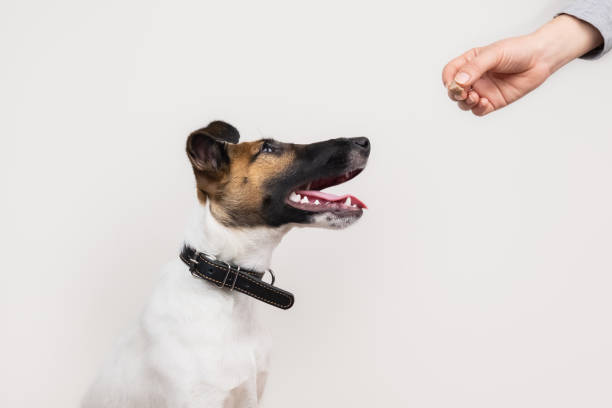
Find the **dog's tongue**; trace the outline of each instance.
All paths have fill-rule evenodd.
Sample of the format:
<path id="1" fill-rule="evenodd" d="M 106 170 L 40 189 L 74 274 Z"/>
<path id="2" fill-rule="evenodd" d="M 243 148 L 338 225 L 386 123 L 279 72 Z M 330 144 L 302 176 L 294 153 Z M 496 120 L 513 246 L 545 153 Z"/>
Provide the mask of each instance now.
<path id="1" fill-rule="evenodd" d="M 306 191 L 302 190 L 303 191 L 297 191 L 296 193 L 310 198 L 317 199 L 329 202 L 345 202 L 349 197 L 351 203 L 356 205 L 361 208 L 367 209 L 367 206 L 359 199 L 352 195 L 346 194 L 341 196 L 316 190 L 310 190 Z"/>

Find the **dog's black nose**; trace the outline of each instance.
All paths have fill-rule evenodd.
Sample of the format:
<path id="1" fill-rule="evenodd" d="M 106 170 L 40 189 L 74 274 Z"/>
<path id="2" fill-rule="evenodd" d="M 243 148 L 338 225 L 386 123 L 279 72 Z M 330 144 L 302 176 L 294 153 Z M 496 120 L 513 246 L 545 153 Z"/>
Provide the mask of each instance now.
<path id="1" fill-rule="evenodd" d="M 368 138 L 364 137 L 359 137 L 355 138 L 351 138 L 350 140 L 355 144 L 365 151 L 369 152 L 370 148 L 370 143 Z"/>

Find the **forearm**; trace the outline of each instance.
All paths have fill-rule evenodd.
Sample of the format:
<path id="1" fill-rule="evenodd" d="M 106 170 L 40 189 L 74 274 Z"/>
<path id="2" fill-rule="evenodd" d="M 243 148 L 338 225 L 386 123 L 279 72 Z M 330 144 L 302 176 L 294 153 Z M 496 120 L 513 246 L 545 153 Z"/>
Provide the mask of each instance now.
<path id="1" fill-rule="evenodd" d="M 531 35 L 536 44 L 538 44 L 540 61 L 548 66 L 551 73 L 556 71 L 564 65 L 573 60 L 586 54 L 603 43 L 603 39 L 599 31 L 590 24 L 569 15 L 561 14 L 543 26 Z"/>
<path id="2" fill-rule="evenodd" d="M 603 42 L 597 47 L 581 57 L 585 59 L 595 59 L 600 57 L 608 52 L 612 49 L 612 0 L 572 0 L 571 4 L 561 11 L 561 14 L 566 14 L 577 18 L 590 24 L 599 31 L 603 38 Z"/>

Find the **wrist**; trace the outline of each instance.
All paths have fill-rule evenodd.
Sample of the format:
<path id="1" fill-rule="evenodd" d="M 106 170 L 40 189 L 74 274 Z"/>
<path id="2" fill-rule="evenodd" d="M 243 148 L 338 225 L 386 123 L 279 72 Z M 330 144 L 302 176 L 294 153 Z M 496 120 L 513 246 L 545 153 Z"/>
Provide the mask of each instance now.
<path id="1" fill-rule="evenodd" d="M 569 62 L 585 54 L 598 46 L 602 43 L 603 39 L 599 31 L 590 24 L 569 15 L 561 14 L 543 26 L 531 35 L 538 45 L 539 51 L 539 62 L 547 65 L 551 73 L 554 72 Z"/>

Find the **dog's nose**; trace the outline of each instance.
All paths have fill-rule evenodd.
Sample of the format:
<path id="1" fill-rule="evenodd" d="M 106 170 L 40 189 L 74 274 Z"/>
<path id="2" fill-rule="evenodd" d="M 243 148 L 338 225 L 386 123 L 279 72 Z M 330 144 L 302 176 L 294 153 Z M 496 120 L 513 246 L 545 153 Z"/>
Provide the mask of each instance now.
<path id="1" fill-rule="evenodd" d="M 350 138 L 351 142 L 358 146 L 366 152 L 370 152 L 370 143 L 368 138 L 364 137 L 358 137 L 356 138 Z"/>

